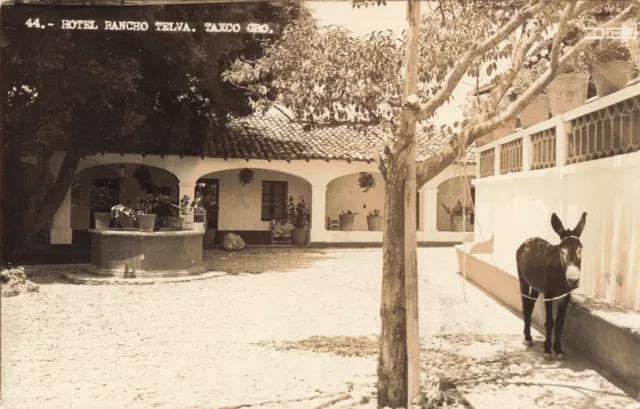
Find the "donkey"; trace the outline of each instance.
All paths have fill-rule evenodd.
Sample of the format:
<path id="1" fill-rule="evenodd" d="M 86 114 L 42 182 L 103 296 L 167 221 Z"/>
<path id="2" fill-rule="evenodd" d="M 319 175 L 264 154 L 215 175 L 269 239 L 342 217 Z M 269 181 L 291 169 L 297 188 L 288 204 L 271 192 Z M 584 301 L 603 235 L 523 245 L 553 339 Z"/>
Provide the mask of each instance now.
<path id="1" fill-rule="evenodd" d="M 544 355 L 546 360 L 551 360 L 551 339 L 554 326 L 553 305 L 557 302 L 558 310 L 555 319 L 555 338 L 552 346 L 558 360 L 566 358 L 561 346 L 561 338 L 566 310 L 571 298 L 571 292 L 579 287 L 582 245 L 579 239 L 585 226 L 587 213 L 583 213 L 581 219 L 573 230 L 567 230 L 554 212 L 551 218 L 551 224 L 555 232 L 560 236 L 561 242 L 557 245 L 552 245 L 545 240 L 537 237 L 527 239 L 518 249 L 516 253 L 517 268 L 523 305 L 525 345 L 529 347 L 533 346 L 531 334 L 531 320 L 536 300 L 539 294 L 543 292 L 545 300 L 546 320 L 545 324 L 546 336 L 544 344 Z"/>

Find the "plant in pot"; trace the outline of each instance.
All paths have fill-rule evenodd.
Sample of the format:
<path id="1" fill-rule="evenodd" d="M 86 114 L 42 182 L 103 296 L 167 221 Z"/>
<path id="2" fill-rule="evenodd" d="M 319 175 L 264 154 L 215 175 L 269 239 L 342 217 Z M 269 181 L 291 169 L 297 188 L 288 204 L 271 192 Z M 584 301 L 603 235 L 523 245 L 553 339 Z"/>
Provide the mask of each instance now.
<path id="1" fill-rule="evenodd" d="M 339 215 L 339 219 L 340 229 L 342 231 L 352 231 L 353 227 L 354 217 L 359 213 L 354 213 L 350 210 L 342 211 L 342 214 Z"/>
<path id="2" fill-rule="evenodd" d="M 289 203 L 288 203 L 285 217 L 287 222 L 293 227 L 291 240 L 293 245 L 300 246 L 304 246 L 306 243 L 307 233 L 308 231 L 307 226 L 309 222 L 310 213 L 306 203 L 302 195 L 301 195 L 297 204 L 295 202 L 292 196 L 289 197 Z"/>
<path id="3" fill-rule="evenodd" d="M 367 222 L 369 231 L 381 231 L 382 217 L 380 214 L 380 210 L 377 209 L 373 209 L 375 210 L 369 212 L 367 216 Z"/>
<path id="4" fill-rule="evenodd" d="M 136 220 L 139 213 L 138 211 L 123 205 L 119 204 L 111 207 L 111 216 L 121 225 L 129 224 L 133 224 Z"/>
<path id="5" fill-rule="evenodd" d="M 553 116 L 562 114 L 585 104 L 587 97 L 587 93 L 590 75 L 590 69 L 586 53 L 582 52 L 572 58 L 555 77 L 547 87 L 550 109 Z M 550 55 L 553 45 L 553 37 L 542 42 L 538 48 L 534 51 L 525 63 L 524 68 L 531 68 L 535 65 L 540 65 L 546 70 L 550 63 Z M 569 51 L 578 40 L 577 31 L 572 30 L 566 34 L 561 51 L 561 55 Z"/>
<path id="6" fill-rule="evenodd" d="M 248 168 L 246 168 L 239 171 L 238 178 L 238 183 L 244 186 L 248 184 L 251 184 L 254 180 L 254 171 Z"/>
<path id="7" fill-rule="evenodd" d="M 93 185 L 89 192 L 89 206 L 94 212 L 95 228 L 98 230 L 104 230 L 109 228 L 112 218 L 112 212 L 103 210 L 110 209 L 114 204 L 118 202 L 119 191 L 112 186 L 97 186 Z M 79 187 L 79 183 L 75 185 Z"/>
<path id="8" fill-rule="evenodd" d="M 180 200 L 178 204 L 170 204 L 175 210 L 178 216 L 169 216 L 169 226 L 177 230 L 181 230 L 184 228 L 185 220 L 185 216 L 189 213 L 191 200 L 188 195 L 184 195 Z"/>
<path id="9" fill-rule="evenodd" d="M 359 184 L 360 188 L 362 188 L 364 192 L 368 192 L 370 189 L 375 188 L 376 184 L 374 176 L 370 173 L 366 172 L 361 172 L 359 176 Z"/>
<path id="10" fill-rule="evenodd" d="M 544 89 L 542 93 L 538 94 L 519 114 L 520 124 L 522 128 L 526 128 L 549 119 L 550 105 L 547 89 Z M 510 91 L 505 98 L 509 103 L 516 100 L 521 95 L 545 72 L 547 68 L 544 63 L 539 62 L 522 68 L 514 80 Z"/>
<path id="11" fill-rule="evenodd" d="M 464 231 L 463 220 L 463 214 L 469 219 L 473 213 L 473 206 L 467 205 L 469 206 L 464 207 L 460 201 L 458 200 L 455 206 L 450 207 L 443 203 L 441 204 L 450 218 L 451 231 Z"/>
<path id="12" fill-rule="evenodd" d="M 139 202 L 136 210 L 138 211 L 137 219 L 140 231 L 147 232 L 154 232 L 157 216 L 154 212 L 159 206 L 159 196 L 149 193 L 139 199 Z"/>
<path id="13" fill-rule="evenodd" d="M 597 94 L 600 98 L 620 90 L 626 86 L 631 77 L 632 72 L 631 51 L 619 40 L 607 39 L 603 39 L 595 42 L 588 47 L 586 53 L 590 61 L 592 61 L 592 74 Z"/>

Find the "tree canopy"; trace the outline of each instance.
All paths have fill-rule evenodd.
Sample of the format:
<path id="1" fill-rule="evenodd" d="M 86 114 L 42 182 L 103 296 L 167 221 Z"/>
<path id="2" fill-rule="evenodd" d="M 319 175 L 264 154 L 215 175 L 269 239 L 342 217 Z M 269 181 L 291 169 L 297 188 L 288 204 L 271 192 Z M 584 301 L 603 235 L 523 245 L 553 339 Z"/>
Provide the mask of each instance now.
<path id="1" fill-rule="evenodd" d="M 257 58 L 262 55 L 264 36 L 245 33 L 167 32 L 119 31 L 36 30 L 25 25 L 27 19 L 94 19 L 203 22 L 207 21 L 266 22 L 283 27 L 305 11 L 301 1 L 289 0 L 281 2 L 230 3 L 126 7 L 54 6 L 16 5 L 2 7 L 2 62 L 3 130 L 2 155 L 8 172 L 4 173 L 4 199 L 5 213 L 11 209 L 24 216 L 13 230 L 22 229 L 34 234 L 47 223 L 64 198 L 81 157 L 107 151 L 158 154 L 201 154 L 206 138 L 225 126 L 232 117 L 249 115 L 253 111 L 241 90 L 220 80 L 220 75 L 236 57 Z M 36 173 L 43 174 L 49 170 L 48 162 L 55 151 L 66 152 L 65 160 L 52 189 L 36 186 L 27 189 L 17 175 L 23 174 L 22 167 L 27 166 L 20 158 L 28 155 L 37 158 Z"/>
<path id="2" fill-rule="evenodd" d="M 322 27 L 312 18 L 290 25 L 282 38 L 265 43 L 265 56 L 255 61 L 239 59 L 223 77 L 251 92 L 253 105 L 265 111 L 273 104 L 273 96 L 277 95 L 277 101 L 291 111 L 295 120 L 318 126 L 354 125 L 361 126 L 383 124 L 389 132 L 389 144 L 393 144 L 395 134 L 400 130 L 401 113 L 409 104 L 415 107 L 414 120 L 431 132 L 460 133 L 464 145 L 447 150 L 445 156 L 433 158 L 431 164 L 422 164 L 419 170 L 420 186 L 443 169 L 442 165 L 450 163 L 476 139 L 508 118 L 513 117 L 554 78 L 557 72 L 580 56 L 594 40 L 585 39 L 587 27 L 619 23 L 638 14 L 636 3 L 628 1 L 602 2 L 572 1 L 570 9 L 564 2 L 538 0 L 494 1 L 475 0 L 427 2 L 431 9 L 422 14 L 419 30 L 418 92 L 408 100 L 403 95 L 405 81 L 407 33 L 375 32 L 365 37 L 353 36 L 343 27 Z M 449 127 L 437 130 L 433 126 L 433 118 L 444 104 L 451 100 L 453 91 L 464 77 L 478 78 L 482 73 L 494 77 L 500 61 L 508 65 L 486 105 L 484 121 L 472 123 L 451 123 Z M 526 61 L 546 39 L 549 57 L 539 84 L 505 105 L 508 109 L 496 110 Z M 385 2 L 374 0 L 353 0 L 354 7 L 381 5 Z M 388 145 L 384 153 L 389 154 L 394 151 Z"/>

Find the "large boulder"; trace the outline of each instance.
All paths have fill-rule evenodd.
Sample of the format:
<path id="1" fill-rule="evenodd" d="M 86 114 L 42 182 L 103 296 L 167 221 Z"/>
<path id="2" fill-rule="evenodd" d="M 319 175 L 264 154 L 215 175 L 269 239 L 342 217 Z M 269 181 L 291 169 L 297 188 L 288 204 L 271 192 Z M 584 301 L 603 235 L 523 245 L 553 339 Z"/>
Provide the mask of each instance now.
<path id="1" fill-rule="evenodd" d="M 9 297 L 16 296 L 22 293 L 35 292 L 39 292 L 39 286 L 32 282 L 26 279 L 26 275 L 23 267 L 19 267 L 17 268 L 7 269 L 0 271 L 0 277 L 1 297 Z"/>
<path id="2" fill-rule="evenodd" d="M 245 247 L 245 243 L 242 238 L 238 235 L 231 233 L 227 233 L 223 239 L 223 246 L 222 244 L 223 249 L 231 251 L 237 251 L 242 249 Z"/>

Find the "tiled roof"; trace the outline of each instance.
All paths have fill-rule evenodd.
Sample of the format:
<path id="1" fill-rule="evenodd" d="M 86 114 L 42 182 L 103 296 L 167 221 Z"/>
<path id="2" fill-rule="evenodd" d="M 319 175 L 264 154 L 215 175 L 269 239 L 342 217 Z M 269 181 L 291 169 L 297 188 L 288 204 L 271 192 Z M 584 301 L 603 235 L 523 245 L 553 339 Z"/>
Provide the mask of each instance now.
<path id="1" fill-rule="evenodd" d="M 366 132 L 353 130 L 345 126 L 317 129 L 307 131 L 303 129 L 303 125 L 290 122 L 287 118 L 271 116 L 253 116 L 233 120 L 228 126 L 228 132 L 213 135 L 207 143 L 205 150 L 205 156 L 230 159 L 307 160 L 319 159 L 324 160 L 373 161 L 372 151 L 376 147 L 382 147 L 384 142 L 380 128 L 369 128 Z M 450 138 L 439 136 L 429 140 L 424 132 L 418 131 L 416 154 L 417 161 L 424 161 L 434 153 L 440 151 L 448 142 Z M 472 148 L 467 151 L 466 163 L 475 163 L 475 155 Z"/>

